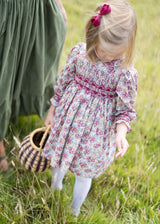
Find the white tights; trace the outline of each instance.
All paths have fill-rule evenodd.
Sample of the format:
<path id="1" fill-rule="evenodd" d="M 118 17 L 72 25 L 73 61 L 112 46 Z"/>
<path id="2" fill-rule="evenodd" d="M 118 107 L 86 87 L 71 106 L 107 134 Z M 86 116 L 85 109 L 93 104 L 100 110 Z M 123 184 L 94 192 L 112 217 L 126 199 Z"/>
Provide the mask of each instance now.
<path id="1" fill-rule="evenodd" d="M 52 180 L 51 189 L 54 190 L 59 189 L 57 190 L 62 190 L 62 184 L 65 173 L 62 172 L 58 166 L 57 168 L 53 168 L 52 171 Z"/>
<path id="2" fill-rule="evenodd" d="M 72 205 L 72 213 L 77 216 L 78 216 L 80 212 L 80 208 L 82 204 L 86 198 L 91 186 L 92 179 L 90 178 L 86 178 L 78 176 L 76 176 L 74 188 L 73 194 Z"/>
<path id="3" fill-rule="evenodd" d="M 72 213 L 76 216 L 78 216 L 80 212 L 80 208 L 82 204 L 86 198 L 91 186 L 91 183 L 92 179 L 90 178 L 86 178 L 78 176 L 75 175 L 75 181 L 73 194 L 72 205 Z M 62 185 L 63 179 L 65 174 L 61 172 L 60 168 L 58 167 L 52 169 L 52 183 L 51 187 L 54 191 L 54 189 L 58 189 L 60 190 L 62 189 Z"/>

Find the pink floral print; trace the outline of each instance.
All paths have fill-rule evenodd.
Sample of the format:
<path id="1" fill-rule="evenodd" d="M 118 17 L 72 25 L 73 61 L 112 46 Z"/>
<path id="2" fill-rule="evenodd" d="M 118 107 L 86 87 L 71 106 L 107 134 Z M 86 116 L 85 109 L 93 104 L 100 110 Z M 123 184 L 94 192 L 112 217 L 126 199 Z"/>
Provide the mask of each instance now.
<path id="1" fill-rule="evenodd" d="M 55 86 L 55 94 L 51 99 L 51 103 L 56 106 L 55 118 L 51 133 L 41 155 L 51 160 L 51 166 L 56 167 L 59 165 L 62 171 L 65 172 L 69 169 L 77 175 L 90 178 L 95 178 L 104 172 L 109 165 L 113 162 L 116 149 L 115 139 L 116 129 L 116 123 L 125 122 L 130 132 L 130 122 L 136 118 L 136 113 L 133 108 L 137 92 L 137 72 L 135 68 L 123 69 L 121 67 L 122 60 L 120 59 L 110 62 L 103 63 L 99 59 L 95 65 L 86 58 L 86 45 L 83 43 L 78 43 L 71 51 L 68 57 L 67 62 L 63 69 Z"/>

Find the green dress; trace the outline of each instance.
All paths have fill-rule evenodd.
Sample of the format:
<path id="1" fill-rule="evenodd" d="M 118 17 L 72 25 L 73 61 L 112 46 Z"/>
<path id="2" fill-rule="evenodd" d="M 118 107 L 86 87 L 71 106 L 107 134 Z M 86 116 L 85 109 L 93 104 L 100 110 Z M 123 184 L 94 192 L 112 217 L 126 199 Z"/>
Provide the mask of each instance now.
<path id="1" fill-rule="evenodd" d="M 4 138 L 10 121 L 16 122 L 20 115 L 26 115 L 37 114 L 42 118 L 49 107 L 49 100 L 53 93 L 53 87 L 57 77 L 60 58 L 66 34 L 66 28 L 64 20 L 55 0 L 0 0 L 0 141 Z"/>

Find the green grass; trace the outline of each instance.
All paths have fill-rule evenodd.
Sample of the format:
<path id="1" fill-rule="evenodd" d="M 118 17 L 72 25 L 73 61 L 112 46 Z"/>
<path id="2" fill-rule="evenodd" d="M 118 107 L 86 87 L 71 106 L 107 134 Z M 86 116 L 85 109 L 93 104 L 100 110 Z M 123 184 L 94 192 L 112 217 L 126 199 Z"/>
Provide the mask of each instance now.
<path id="1" fill-rule="evenodd" d="M 138 20 L 138 31 L 137 35 L 135 65 L 139 73 L 138 88 L 138 93 L 136 105 L 138 116 L 137 120 L 132 125 L 132 132 L 128 134 L 128 138 L 130 145 L 128 152 L 123 158 L 115 160 L 105 173 L 98 178 L 93 180 L 92 187 L 86 200 L 82 207 L 80 215 L 76 222 L 70 212 L 70 206 L 74 182 L 74 175 L 68 172 L 64 179 L 63 191 L 54 193 L 50 191 L 51 175 L 51 170 L 46 171 L 45 173 L 35 174 L 25 170 L 20 165 L 17 157 L 18 153 L 18 147 L 15 139 L 22 140 L 27 134 L 36 128 L 43 126 L 43 121 L 36 116 L 19 119 L 18 125 L 10 125 L 8 131 L 5 142 L 8 157 L 10 165 L 10 169 L 8 173 L 4 175 L 0 175 L 0 224 L 43 224 L 41 223 L 49 224 L 54 223 L 61 224 L 65 223 L 96 224 L 117 224 L 156 224 L 160 223 L 160 185 L 159 153 L 160 147 L 160 77 L 159 73 L 160 69 L 160 43 L 159 32 L 160 22 L 159 18 L 160 10 L 160 0 L 131 0 L 136 11 Z M 94 8 L 98 0 L 87 1 L 75 0 L 66 0 L 64 3 L 68 16 L 68 32 L 61 63 L 61 68 L 65 63 L 66 57 L 72 47 L 78 42 L 84 41 L 84 25 L 88 17 L 88 13 Z"/>

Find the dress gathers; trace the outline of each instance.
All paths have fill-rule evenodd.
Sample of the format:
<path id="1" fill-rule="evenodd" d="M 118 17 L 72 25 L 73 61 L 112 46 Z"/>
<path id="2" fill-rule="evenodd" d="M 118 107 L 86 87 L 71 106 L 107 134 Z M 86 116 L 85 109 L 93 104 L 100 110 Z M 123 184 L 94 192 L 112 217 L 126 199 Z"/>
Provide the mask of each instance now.
<path id="1" fill-rule="evenodd" d="M 44 148 L 42 155 L 51 160 L 51 166 L 55 168 L 59 165 L 61 170 L 65 172 L 69 169 L 77 175 L 89 178 L 96 178 L 105 171 L 108 166 L 112 163 L 116 149 L 115 139 L 116 127 L 116 123 L 124 122 L 131 131 L 130 122 L 136 118 L 136 113 L 133 108 L 137 92 L 137 72 L 135 68 L 126 69 L 122 69 L 121 66 L 122 61 L 120 59 L 103 63 L 100 59 L 95 65 L 86 58 L 86 43 L 78 43 L 72 50 L 68 57 L 67 62 L 63 69 L 55 86 L 55 95 L 51 98 L 51 102 L 56 108 L 53 124 L 50 135 Z"/>

